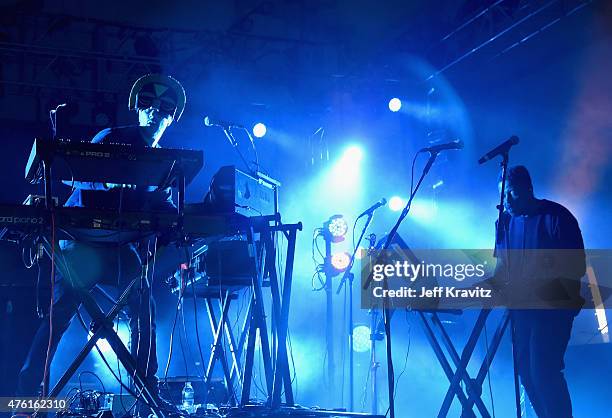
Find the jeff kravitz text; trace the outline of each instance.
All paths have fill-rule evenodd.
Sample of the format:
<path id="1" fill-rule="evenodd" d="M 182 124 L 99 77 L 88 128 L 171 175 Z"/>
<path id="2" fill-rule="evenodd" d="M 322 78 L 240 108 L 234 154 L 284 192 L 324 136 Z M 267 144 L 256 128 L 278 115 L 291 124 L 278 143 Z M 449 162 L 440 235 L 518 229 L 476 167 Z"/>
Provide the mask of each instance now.
<path id="1" fill-rule="evenodd" d="M 467 279 L 472 279 L 478 282 L 484 279 L 486 267 L 486 262 L 473 264 L 467 263 L 412 263 L 406 260 L 387 263 L 375 263 L 371 269 L 371 278 L 375 284 L 371 289 L 371 295 L 375 298 L 406 299 L 477 299 L 492 298 L 492 290 L 480 286 L 466 287 L 459 287 L 454 285 Z M 434 280 L 425 280 L 430 279 L 452 281 L 450 285 L 438 286 Z"/>

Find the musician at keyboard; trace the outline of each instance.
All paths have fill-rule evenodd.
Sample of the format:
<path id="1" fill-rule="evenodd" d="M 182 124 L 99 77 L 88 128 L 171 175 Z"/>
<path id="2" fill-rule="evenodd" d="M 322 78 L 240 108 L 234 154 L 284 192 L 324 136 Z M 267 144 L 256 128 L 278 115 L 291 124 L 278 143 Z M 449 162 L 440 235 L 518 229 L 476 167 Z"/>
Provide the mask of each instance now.
<path id="1" fill-rule="evenodd" d="M 153 251 L 157 241 L 152 238 L 151 242 L 141 242 L 139 246 L 134 244 L 121 245 L 114 243 L 86 242 L 79 240 L 59 241 L 60 260 L 66 261 L 57 263 L 58 273 L 56 277 L 52 322 L 52 337 L 48 363 L 50 364 L 62 335 L 67 329 L 79 306 L 75 293 L 75 288 L 90 289 L 96 284 L 109 281 L 122 287 L 141 273 L 143 260 Z M 178 121 L 184 109 L 186 99 L 184 90 L 179 82 L 168 76 L 150 74 L 138 79 L 132 88 L 129 99 L 129 109 L 137 111 L 139 125 L 104 129 L 93 138 L 92 143 L 122 143 L 137 147 L 157 147 L 164 133 L 174 120 Z M 148 187 L 134 187 L 116 184 L 70 182 L 74 189 L 65 206 L 118 210 L 151 211 L 176 210 L 169 187 L 159 190 Z M 143 278 L 131 294 L 129 305 L 132 355 L 137 359 L 138 366 L 145 374 L 148 381 L 156 388 L 158 383 L 155 374 L 157 370 L 155 308 L 148 279 Z M 18 390 L 20 395 L 35 395 L 43 381 L 49 335 L 49 321 L 44 321 L 35 337 L 19 377 Z"/>
<path id="2" fill-rule="evenodd" d="M 172 123 L 174 119 L 178 120 L 183 112 L 185 103 L 185 95 L 182 86 L 174 79 L 157 75 L 149 75 L 138 80 L 132 89 L 129 101 L 129 108 L 137 110 L 140 125 L 108 128 L 101 131 L 92 139 L 92 143 L 108 143 L 125 144 L 135 147 L 159 147 L 159 142 L 164 132 Z M 93 207 L 100 209 L 145 210 L 163 211 L 176 209 L 172 203 L 171 192 L 169 187 L 159 190 L 153 187 L 140 187 L 129 185 L 106 183 L 87 183 L 65 182 L 76 188 L 64 206 Z"/>
<path id="3" fill-rule="evenodd" d="M 572 409 L 570 396 L 564 374 L 564 355 L 568 345 L 574 319 L 585 302 L 580 293 L 580 280 L 586 270 L 583 238 L 577 221 L 570 211 L 558 203 L 534 197 L 530 174 L 524 166 L 509 167 L 504 196 L 505 211 L 502 220 L 501 231 L 496 241 L 497 268 L 495 280 L 499 289 L 506 294 L 513 321 L 517 366 L 521 381 L 538 416 L 543 417 L 572 418 Z"/>

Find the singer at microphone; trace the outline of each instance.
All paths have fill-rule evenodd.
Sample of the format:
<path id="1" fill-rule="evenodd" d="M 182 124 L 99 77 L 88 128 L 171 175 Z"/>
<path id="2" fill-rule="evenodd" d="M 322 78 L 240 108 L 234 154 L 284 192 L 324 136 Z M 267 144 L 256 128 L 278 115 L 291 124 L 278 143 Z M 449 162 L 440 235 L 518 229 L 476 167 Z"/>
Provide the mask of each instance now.
<path id="1" fill-rule="evenodd" d="M 380 199 L 380 200 L 360 214 L 357 218 L 358 219 L 366 215 L 371 215 L 374 211 L 383 206 L 387 204 L 387 199 L 384 198 Z"/>

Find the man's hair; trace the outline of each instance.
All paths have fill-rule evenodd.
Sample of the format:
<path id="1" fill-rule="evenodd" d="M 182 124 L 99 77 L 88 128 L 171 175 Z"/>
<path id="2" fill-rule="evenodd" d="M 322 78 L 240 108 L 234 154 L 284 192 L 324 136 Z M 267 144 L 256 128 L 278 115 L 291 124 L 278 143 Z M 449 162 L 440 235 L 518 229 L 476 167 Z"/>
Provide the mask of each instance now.
<path id="1" fill-rule="evenodd" d="M 529 172 L 525 166 L 521 165 L 513 166 L 507 169 L 507 182 L 513 185 L 524 186 L 529 190 L 533 191 L 533 187 L 531 177 Z M 502 181 L 502 172 L 500 171 L 498 178 L 498 183 Z"/>

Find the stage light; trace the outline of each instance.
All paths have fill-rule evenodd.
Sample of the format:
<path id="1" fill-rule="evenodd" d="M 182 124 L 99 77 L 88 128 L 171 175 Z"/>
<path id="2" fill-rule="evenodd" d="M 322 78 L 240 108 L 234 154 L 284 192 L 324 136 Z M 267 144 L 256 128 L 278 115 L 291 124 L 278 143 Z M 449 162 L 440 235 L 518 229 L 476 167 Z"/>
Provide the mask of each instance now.
<path id="1" fill-rule="evenodd" d="M 343 162 L 348 163 L 354 163 L 354 164 L 358 163 L 362 160 L 363 156 L 363 151 L 360 146 L 355 145 L 354 145 L 347 147 L 345 151 L 342 158 Z"/>
<path id="2" fill-rule="evenodd" d="M 339 253 L 335 253 L 331 255 L 330 262 L 332 268 L 338 273 L 344 272 L 347 268 L 350 262 L 350 255 L 346 252 L 341 252 Z"/>
<path id="3" fill-rule="evenodd" d="M 389 199 L 389 209 L 395 212 L 402 210 L 405 207 L 406 203 L 401 197 L 397 196 L 394 196 Z"/>
<path id="4" fill-rule="evenodd" d="M 397 112 L 401 109 L 402 105 L 402 103 L 400 99 L 398 98 L 391 98 L 388 104 L 389 110 L 393 112 Z"/>
<path id="5" fill-rule="evenodd" d="M 412 204 L 410 211 L 410 217 L 417 222 L 423 224 L 431 224 L 435 218 L 437 214 L 437 207 L 435 201 L 428 199 L 415 199 Z"/>
<path id="6" fill-rule="evenodd" d="M 324 230 L 327 236 L 331 241 L 335 243 L 343 241 L 348 230 L 348 224 L 344 217 L 340 214 L 331 216 L 328 221 L 324 223 Z"/>
<path id="7" fill-rule="evenodd" d="M 364 153 L 361 147 L 357 145 L 350 145 L 344 149 L 339 158 L 335 161 L 326 175 L 326 182 L 325 186 L 328 191 L 329 200 L 325 203 L 335 206 L 350 199 L 353 194 L 358 191 L 361 185 L 360 177 L 361 175 L 361 163 Z"/>
<path id="8" fill-rule="evenodd" d="M 369 351 L 371 346 L 371 331 L 369 327 L 364 325 L 357 325 L 353 330 L 353 351 L 361 353 Z"/>
<path id="9" fill-rule="evenodd" d="M 266 125 L 260 122 L 254 125 L 252 131 L 254 136 L 258 138 L 260 138 L 264 137 L 267 131 Z"/>

